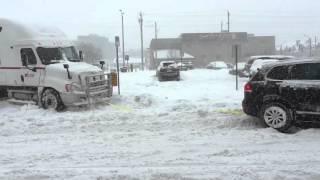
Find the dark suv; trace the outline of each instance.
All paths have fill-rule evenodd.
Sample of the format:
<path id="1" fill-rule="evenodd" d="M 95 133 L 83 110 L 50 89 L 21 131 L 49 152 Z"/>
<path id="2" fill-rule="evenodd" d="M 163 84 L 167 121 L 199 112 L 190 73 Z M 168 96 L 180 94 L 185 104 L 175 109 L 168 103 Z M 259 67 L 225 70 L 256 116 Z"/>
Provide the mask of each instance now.
<path id="1" fill-rule="evenodd" d="M 244 87 L 245 95 L 242 105 L 243 106 L 243 110 L 246 114 L 258 117 L 265 122 L 266 125 L 282 132 L 286 132 L 290 131 L 290 128 L 303 122 L 315 122 L 320 120 L 320 60 L 293 60 L 295 61 L 279 62 L 271 65 L 265 66 L 256 73 Z"/>

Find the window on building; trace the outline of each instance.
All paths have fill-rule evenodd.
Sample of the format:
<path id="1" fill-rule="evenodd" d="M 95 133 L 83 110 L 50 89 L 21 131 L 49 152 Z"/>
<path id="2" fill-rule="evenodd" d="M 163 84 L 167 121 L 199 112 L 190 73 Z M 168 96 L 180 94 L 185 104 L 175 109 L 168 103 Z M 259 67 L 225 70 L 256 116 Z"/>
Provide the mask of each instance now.
<path id="1" fill-rule="evenodd" d="M 32 49 L 30 48 L 23 48 L 22 50 L 21 48 L 20 54 L 21 52 L 21 56 L 22 64 L 25 65 L 33 65 L 37 64 L 36 56 L 35 55 Z"/>

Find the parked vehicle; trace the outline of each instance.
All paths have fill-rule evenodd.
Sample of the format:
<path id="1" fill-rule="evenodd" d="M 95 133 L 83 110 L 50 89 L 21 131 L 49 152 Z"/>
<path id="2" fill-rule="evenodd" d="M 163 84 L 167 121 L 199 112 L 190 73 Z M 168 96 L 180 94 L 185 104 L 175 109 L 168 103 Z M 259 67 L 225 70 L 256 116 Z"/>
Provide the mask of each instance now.
<path id="1" fill-rule="evenodd" d="M 223 61 L 216 61 L 209 63 L 206 68 L 209 69 L 218 70 L 222 69 L 226 69 L 228 68 L 227 64 Z"/>
<path id="2" fill-rule="evenodd" d="M 179 62 L 178 64 L 177 62 L 177 67 L 182 71 L 187 71 L 189 69 L 188 66 L 184 63 Z"/>
<path id="3" fill-rule="evenodd" d="M 250 70 L 253 63 L 257 60 L 271 60 L 269 59 L 275 60 L 275 59 L 280 61 L 293 60 L 296 58 L 292 56 L 275 55 L 265 55 L 263 56 L 251 56 L 247 62 L 245 66 L 245 71 L 249 74 L 250 74 Z"/>
<path id="4" fill-rule="evenodd" d="M 159 81 L 170 80 L 175 80 L 179 81 L 180 79 L 180 70 L 175 61 L 161 61 L 157 69 L 156 75 L 157 75 Z"/>
<path id="5" fill-rule="evenodd" d="M 186 64 L 186 65 L 189 70 L 195 69 L 194 68 L 193 63 L 190 61 L 184 63 Z"/>
<path id="6" fill-rule="evenodd" d="M 292 127 L 301 123 L 302 122 L 310 122 L 315 121 L 320 122 L 320 60 L 296 60 L 294 61 L 280 62 L 264 66 L 255 74 L 245 86 L 244 89 L 245 96 L 242 104 L 243 106 L 243 110 L 246 114 L 258 117 L 268 126 L 283 132 L 288 132 Z"/>
<path id="7" fill-rule="evenodd" d="M 249 75 L 245 70 L 244 72 L 245 64 L 244 62 L 240 62 L 242 63 L 238 63 L 238 76 L 241 77 L 249 77 Z M 236 75 L 237 72 L 236 67 L 234 64 L 233 68 L 229 71 L 229 74 L 234 75 Z"/>
<path id="8" fill-rule="evenodd" d="M 108 100 L 112 95 L 112 87 L 109 73 L 106 74 L 99 68 L 81 61 L 81 57 L 76 50 L 72 42 L 62 36 L 55 34 L 37 32 L 33 29 L 10 20 L 0 19 L 0 89 L 4 90 L 8 93 L 7 96 L 14 101 L 33 101 L 40 106 L 46 109 L 62 110 L 67 106 L 79 106 Z"/>
<path id="9" fill-rule="evenodd" d="M 234 67 L 235 66 L 231 63 L 226 63 L 227 65 L 228 70 L 229 69 L 233 69 Z"/>
<path id="10" fill-rule="evenodd" d="M 126 66 L 122 66 L 124 67 L 120 67 L 120 72 L 128 72 L 128 67 Z"/>
<path id="11" fill-rule="evenodd" d="M 249 76 L 253 76 L 258 70 L 259 69 L 263 68 L 262 67 L 262 66 L 273 63 L 280 61 L 276 59 L 258 59 L 254 61 L 250 68 L 249 75 Z"/>

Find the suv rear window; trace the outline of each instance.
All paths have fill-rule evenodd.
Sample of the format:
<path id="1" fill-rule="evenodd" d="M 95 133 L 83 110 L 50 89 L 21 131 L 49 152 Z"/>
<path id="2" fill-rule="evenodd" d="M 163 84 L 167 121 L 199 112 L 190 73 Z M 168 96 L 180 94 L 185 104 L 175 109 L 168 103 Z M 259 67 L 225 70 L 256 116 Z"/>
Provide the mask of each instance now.
<path id="1" fill-rule="evenodd" d="M 318 63 L 310 63 L 308 64 L 300 64 L 293 66 L 291 73 L 291 78 L 295 80 L 320 80 L 320 64 Z"/>
<path id="2" fill-rule="evenodd" d="M 275 67 L 268 73 L 267 78 L 278 80 L 286 80 L 290 77 L 289 76 L 288 66 L 277 66 L 279 67 Z"/>
<path id="3" fill-rule="evenodd" d="M 261 70 L 260 70 L 252 77 L 251 81 L 264 81 L 264 72 L 263 74 Z"/>

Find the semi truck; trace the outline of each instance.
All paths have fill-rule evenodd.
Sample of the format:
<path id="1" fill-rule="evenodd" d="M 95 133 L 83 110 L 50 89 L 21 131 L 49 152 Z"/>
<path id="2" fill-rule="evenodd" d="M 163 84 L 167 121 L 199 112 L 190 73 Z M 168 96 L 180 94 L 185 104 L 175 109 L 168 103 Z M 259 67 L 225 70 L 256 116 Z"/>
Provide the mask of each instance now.
<path id="1" fill-rule="evenodd" d="M 82 53 L 76 49 L 72 41 L 60 33 L 52 32 L 34 27 L 33 26 L 6 19 L 0 19 L 0 92 L 2 96 L 6 96 L 9 100 L 23 102 L 33 102 L 41 107 L 45 109 L 52 109 L 60 111 L 69 106 L 82 106 L 100 102 L 108 101 L 112 95 L 112 87 L 110 74 L 106 73 L 100 68 L 89 64 L 82 61 Z"/>

